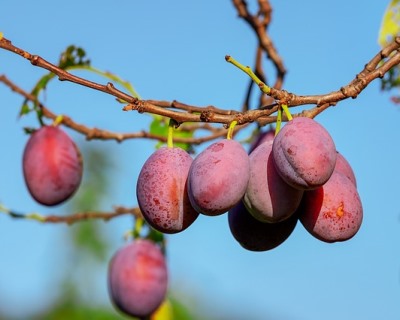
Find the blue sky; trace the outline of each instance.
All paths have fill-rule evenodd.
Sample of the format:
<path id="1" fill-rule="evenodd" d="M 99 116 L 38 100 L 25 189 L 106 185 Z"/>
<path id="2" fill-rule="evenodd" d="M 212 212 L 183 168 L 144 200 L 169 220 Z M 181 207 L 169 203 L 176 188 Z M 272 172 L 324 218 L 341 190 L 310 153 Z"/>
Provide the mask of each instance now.
<path id="1" fill-rule="evenodd" d="M 399 174 L 400 152 L 398 148 L 400 109 L 389 102 L 390 94 L 380 92 L 379 82 L 375 81 L 355 100 L 344 101 L 316 118 L 332 135 L 337 147 L 353 166 L 358 182 L 358 188 L 364 207 L 364 221 L 359 233 L 348 242 L 332 244 L 322 243 L 311 237 L 300 224 L 284 244 L 271 252 L 257 253 L 247 252 L 236 243 L 229 231 L 226 215 L 212 218 L 202 216 L 185 232 L 169 237 L 169 259 L 172 287 L 194 297 L 201 296 L 201 305 L 214 310 L 229 310 L 242 320 L 245 314 L 249 319 L 315 320 L 322 319 L 398 319 L 400 312 L 400 233 Z M 248 78 L 225 61 L 224 56 L 229 54 L 245 64 L 253 64 L 256 39 L 246 24 L 239 19 L 230 1 L 127 1 L 91 3 L 73 0 L 61 3 L 50 1 L 20 3 L 6 0 L 1 3 L 0 31 L 15 44 L 52 62 L 56 62 L 61 51 L 69 44 L 84 46 L 95 68 L 111 71 L 132 82 L 142 97 L 150 99 L 176 100 L 195 105 L 212 105 L 233 110 L 241 105 Z M 388 1 L 306 1 L 271 1 L 274 10 L 270 33 L 288 71 L 284 88 L 298 94 L 320 94 L 336 90 L 349 82 L 378 51 L 377 37 L 381 19 Z M 15 221 L 0 215 L 0 309 L 15 314 L 24 314 L 45 307 L 50 294 L 58 291 L 52 284 L 57 280 L 66 226 L 42 225 L 28 221 Z M 16 120 L 22 98 L 0 85 L 2 120 L 0 140 L 0 199 L 5 205 L 23 212 L 38 211 L 44 213 L 63 212 L 63 206 L 52 209 L 42 208 L 31 199 L 23 182 L 21 163 L 22 152 L 27 138 L 21 127 L 37 125 L 34 116 Z M 55 113 L 64 113 L 88 125 L 119 131 L 135 131 L 147 128 L 150 116 L 121 112 L 121 107 L 112 97 L 67 83 L 54 81 L 46 94 L 45 102 Z M 154 151 L 154 143 L 138 140 L 121 143 L 107 142 L 101 144 L 116 156 L 118 167 L 109 170 L 114 175 L 112 193 L 103 201 L 106 210 L 115 204 L 136 206 L 135 191 L 136 179 L 145 160 Z M 0 51 L 0 71 L 28 91 L 44 72 L 9 52 Z M 122 244 L 122 234 L 130 227 L 128 219 L 122 218 L 106 224 L 104 228 L 116 251 Z M 108 303 L 104 268 L 99 276 L 97 299 Z M 69 132 L 80 145 L 86 143 L 80 135 Z"/>

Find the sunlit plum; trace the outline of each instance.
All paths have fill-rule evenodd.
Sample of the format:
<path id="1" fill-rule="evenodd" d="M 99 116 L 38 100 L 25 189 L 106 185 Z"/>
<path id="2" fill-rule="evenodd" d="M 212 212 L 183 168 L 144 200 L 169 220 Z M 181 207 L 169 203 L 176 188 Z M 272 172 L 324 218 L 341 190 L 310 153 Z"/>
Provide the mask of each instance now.
<path id="1" fill-rule="evenodd" d="M 265 142 L 269 141 L 273 141 L 273 140 L 275 136 L 275 130 L 271 128 L 270 129 L 262 131 L 257 135 L 251 145 L 250 144 L 249 153 L 250 153 L 260 145 Z"/>
<path id="2" fill-rule="evenodd" d="M 144 239 L 138 239 L 126 245 L 117 251 L 110 262 L 108 270 L 108 283 L 109 295 L 111 300 L 117 309 L 130 316 L 140 318 L 147 317 L 157 309 L 165 299 L 168 285 L 168 276 L 165 258 L 159 247 L 154 242 Z"/>
<path id="3" fill-rule="evenodd" d="M 29 191 L 33 198 L 38 202 L 44 205 L 51 206 L 56 205 L 66 200 L 72 196 L 79 187 L 82 177 L 82 159 L 78 148 L 68 135 L 58 126 L 43 126 L 31 135 L 25 147 L 23 155 L 23 172 L 26 184 Z"/>
<path id="4" fill-rule="evenodd" d="M 335 171 L 339 171 L 352 181 L 355 186 L 357 186 L 356 178 L 353 170 L 351 166 L 344 156 L 341 153 L 337 152 L 337 158 L 336 162 Z"/>
<path id="5" fill-rule="evenodd" d="M 154 152 L 145 163 L 142 168 L 137 181 L 137 197 L 138 203 L 144 217 L 149 224 L 159 231 L 166 233 L 176 233 L 184 230 L 194 222 L 199 214 L 191 205 L 187 191 L 187 181 L 189 169 L 193 160 L 187 152 L 180 148 L 175 147 L 173 148 L 163 147 Z"/>
<path id="6" fill-rule="evenodd" d="M 249 158 L 246 152 L 240 143 L 234 140 L 225 139 L 212 144 L 198 155 L 194 160 L 189 171 L 188 188 L 188 192 L 190 200 L 193 206 L 197 211 L 206 215 L 218 215 L 226 212 L 240 201 L 244 194 L 248 183 L 250 171 L 249 164 Z"/>
<path id="7" fill-rule="evenodd" d="M 272 140 L 260 144 L 249 156 L 250 162 L 250 179 L 243 199 L 244 203 L 251 214 L 257 219 L 263 222 L 270 222 L 272 223 L 284 220 L 294 213 L 300 203 L 302 197 L 303 191 L 292 187 L 285 182 L 277 172 L 273 160 L 271 153 L 272 149 Z"/>
<path id="8" fill-rule="evenodd" d="M 228 219 L 230 230 L 233 236 L 243 248 L 252 251 L 265 251 L 273 249 L 280 245 L 288 238 L 295 228 L 298 218 L 296 214 L 294 214 L 284 221 L 275 223 L 263 223 L 253 217 L 246 209 L 243 203 L 240 202 L 228 212 Z"/>
<path id="9" fill-rule="evenodd" d="M 334 169 L 337 155 L 334 143 L 330 135 L 322 126 L 312 119 L 304 117 L 297 117 L 287 123 L 280 131 L 274 139 L 273 148 L 273 152 L 274 162 L 279 173 L 286 182 L 296 188 L 307 190 L 311 190 L 323 185 L 330 177 Z"/>
<path id="10" fill-rule="evenodd" d="M 323 186 L 313 190 L 304 192 L 303 198 L 298 211 L 300 220 L 308 232 L 318 239 L 327 242 L 345 241 L 351 238 L 356 234 L 360 227 L 362 222 L 363 214 L 362 204 L 359 195 L 353 182 L 340 172 L 335 171 L 329 180 Z"/>

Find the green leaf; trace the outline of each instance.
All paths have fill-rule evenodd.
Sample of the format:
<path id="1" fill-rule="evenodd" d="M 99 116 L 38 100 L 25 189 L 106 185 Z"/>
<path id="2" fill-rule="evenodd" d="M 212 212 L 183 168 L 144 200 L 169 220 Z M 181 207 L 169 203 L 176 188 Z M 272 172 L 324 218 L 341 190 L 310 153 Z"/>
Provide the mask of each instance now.
<path id="1" fill-rule="evenodd" d="M 19 114 L 19 117 L 21 117 L 31 112 L 32 110 L 27 103 L 24 103 L 21 107 Z"/>
<path id="2" fill-rule="evenodd" d="M 151 124 L 149 129 L 151 134 L 168 137 L 168 134 L 169 118 L 164 117 L 160 116 L 153 116 L 153 120 Z M 189 131 L 187 131 L 181 130 L 178 126 L 178 128 L 174 130 L 174 137 L 186 138 L 190 138 L 193 137 L 193 132 Z M 192 150 L 192 146 L 188 143 L 184 143 L 174 142 L 174 146 L 179 147 L 189 152 L 193 151 Z M 164 142 L 161 142 L 157 143 L 156 148 L 158 148 L 162 147 L 165 143 Z"/>
<path id="3" fill-rule="evenodd" d="M 379 44 L 383 47 L 387 45 L 395 37 L 400 34 L 400 0 L 392 0 L 386 10 L 382 21 L 378 40 Z"/>
<path id="4" fill-rule="evenodd" d="M 65 69 L 76 66 L 89 66 L 90 64 L 90 59 L 87 59 L 85 50 L 83 48 L 74 46 L 75 45 L 69 45 L 66 50 L 61 54 L 59 62 L 59 66 L 61 69 Z"/>

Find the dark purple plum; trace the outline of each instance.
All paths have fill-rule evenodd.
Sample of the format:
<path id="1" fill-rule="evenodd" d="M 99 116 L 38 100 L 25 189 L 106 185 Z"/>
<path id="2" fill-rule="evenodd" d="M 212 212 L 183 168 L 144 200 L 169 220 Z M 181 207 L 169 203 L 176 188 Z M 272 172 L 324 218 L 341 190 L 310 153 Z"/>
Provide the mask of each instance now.
<path id="1" fill-rule="evenodd" d="M 250 213 L 257 219 L 263 222 L 268 222 L 272 223 L 284 220 L 293 214 L 299 205 L 304 191 L 292 187 L 283 180 L 276 170 L 271 153 L 272 149 L 272 139 L 258 146 L 249 156 L 250 162 L 250 178 L 243 201 Z"/>
<path id="2" fill-rule="evenodd" d="M 250 172 L 248 155 L 240 143 L 234 140 L 225 139 L 212 144 L 199 154 L 194 160 L 190 168 L 188 182 L 188 194 L 193 207 L 200 213 L 213 216 L 225 213 L 239 202 L 245 193 L 249 178 Z"/>
<path id="3" fill-rule="evenodd" d="M 335 171 L 327 182 L 323 186 L 313 190 L 304 192 L 303 198 L 298 211 L 300 221 L 309 233 L 318 239 L 329 243 L 334 242 L 347 240 L 353 237 L 358 231 L 361 225 L 363 216 L 363 210 L 361 201 L 359 195 L 353 182 L 340 172 Z"/>
<path id="4" fill-rule="evenodd" d="M 337 152 L 337 158 L 335 167 L 335 171 L 341 172 L 343 174 L 351 180 L 356 187 L 357 187 L 357 184 L 355 175 L 353 170 L 351 166 L 344 156 L 341 153 Z"/>
<path id="5" fill-rule="evenodd" d="M 154 242 L 144 239 L 138 239 L 124 246 L 115 253 L 109 264 L 108 273 L 108 286 L 110 298 L 116 308 L 127 315 L 140 318 L 147 317 L 157 309 L 166 297 L 168 282 L 168 273 L 165 258 L 160 249 Z"/>
<path id="6" fill-rule="evenodd" d="M 228 212 L 228 219 L 230 230 L 233 236 L 243 248 L 252 251 L 265 251 L 273 249 L 279 246 L 288 238 L 295 228 L 298 218 L 296 214 L 281 222 L 273 223 L 263 223 L 253 217 L 247 210 L 243 203 L 240 202 Z"/>
<path id="7" fill-rule="evenodd" d="M 165 233 L 175 233 L 183 231 L 195 221 L 199 214 L 191 205 L 187 191 L 187 181 L 189 169 L 193 160 L 187 152 L 180 148 L 173 148 L 163 147 L 154 152 L 145 163 L 142 168 L 138 178 L 136 192 L 139 206 L 146 221 L 153 227 L 159 231 Z"/>
<path id="8" fill-rule="evenodd" d="M 317 188 L 323 185 L 330 177 L 334 169 L 337 155 L 335 145 L 327 130 L 314 120 L 306 117 L 297 117 L 287 123 L 275 137 L 273 145 L 273 152 L 274 162 L 279 173 L 286 182 L 296 188 L 304 190 L 309 190 Z"/>
<path id="9" fill-rule="evenodd" d="M 59 204 L 71 197 L 79 187 L 82 177 L 83 166 L 81 155 L 76 145 L 66 133 L 59 126 L 43 126 L 31 135 L 25 147 L 23 155 L 23 172 L 26 184 L 29 191 L 33 198 L 38 202 L 44 205 L 51 206 Z"/>

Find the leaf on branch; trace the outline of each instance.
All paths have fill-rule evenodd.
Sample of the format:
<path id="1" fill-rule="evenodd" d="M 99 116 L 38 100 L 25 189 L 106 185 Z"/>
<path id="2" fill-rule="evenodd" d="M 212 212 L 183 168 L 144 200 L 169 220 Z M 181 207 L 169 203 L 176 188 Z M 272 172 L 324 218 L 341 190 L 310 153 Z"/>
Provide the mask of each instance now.
<path id="1" fill-rule="evenodd" d="M 154 118 L 150 125 L 149 130 L 151 134 L 163 136 L 167 137 L 168 135 L 169 119 L 165 117 L 154 115 L 153 118 Z M 178 126 L 178 128 L 174 130 L 174 137 L 189 138 L 193 137 L 193 131 L 187 131 L 181 130 Z M 192 149 L 191 145 L 187 143 L 174 142 L 174 146 L 182 148 L 190 153 Z M 166 143 L 160 142 L 156 144 L 156 148 L 159 148 Z"/>
<path id="2" fill-rule="evenodd" d="M 59 67 L 64 70 L 71 67 L 80 66 L 89 66 L 90 64 L 90 59 L 86 58 L 86 53 L 84 49 L 73 45 L 69 45 L 66 50 L 61 54 L 59 62 Z"/>
<path id="3" fill-rule="evenodd" d="M 380 28 L 378 41 L 381 46 L 384 47 L 396 37 L 400 32 L 400 0 L 392 0 L 386 10 L 381 24 L 381 28 Z"/>

